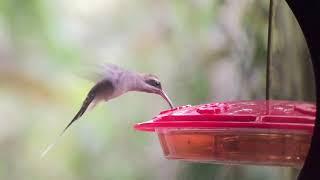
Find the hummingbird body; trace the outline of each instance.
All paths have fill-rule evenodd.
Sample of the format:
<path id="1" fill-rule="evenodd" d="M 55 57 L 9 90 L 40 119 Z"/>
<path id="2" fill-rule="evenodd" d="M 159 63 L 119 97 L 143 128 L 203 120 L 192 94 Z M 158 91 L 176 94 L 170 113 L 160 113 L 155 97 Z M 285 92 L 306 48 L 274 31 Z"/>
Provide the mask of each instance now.
<path id="1" fill-rule="evenodd" d="M 122 95 L 127 92 L 132 91 L 137 91 L 151 93 L 160 94 L 169 104 L 171 108 L 173 107 L 171 102 L 164 92 L 163 92 L 159 81 L 155 75 L 147 74 L 142 74 L 126 70 L 119 67 L 111 64 L 106 64 L 108 65 L 103 66 L 103 72 L 99 74 L 101 77 L 96 84 L 92 87 L 84 101 L 79 111 L 78 112 L 67 126 L 62 133 L 64 133 L 77 119 L 81 117 L 91 104 L 91 108 L 94 108 L 96 104 L 102 101 L 107 101 Z"/>
<path id="2" fill-rule="evenodd" d="M 78 119 L 85 113 L 90 105 L 92 109 L 97 104 L 102 101 L 107 101 L 122 95 L 127 92 L 132 91 L 144 92 L 149 93 L 157 94 L 163 97 L 167 101 L 171 108 L 173 108 L 171 101 L 162 89 L 161 84 L 157 77 L 155 75 L 147 74 L 143 74 L 123 69 L 115 65 L 107 64 L 102 67 L 102 71 L 98 72 L 98 76 L 96 84 L 91 88 L 82 104 L 81 108 L 70 122 L 65 128 L 60 135 L 61 137 L 67 129 Z M 54 144 L 52 144 L 43 152 L 42 157 L 46 154 Z"/>

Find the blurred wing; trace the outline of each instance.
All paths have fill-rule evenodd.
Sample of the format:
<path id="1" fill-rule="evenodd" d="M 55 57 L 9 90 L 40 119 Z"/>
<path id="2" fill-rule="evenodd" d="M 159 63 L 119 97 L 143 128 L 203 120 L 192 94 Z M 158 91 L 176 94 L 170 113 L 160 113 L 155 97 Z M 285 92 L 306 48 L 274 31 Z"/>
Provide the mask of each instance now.
<path id="1" fill-rule="evenodd" d="M 106 64 L 101 65 L 101 69 L 103 74 L 102 75 L 106 76 L 110 75 L 117 74 L 127 71 L 129 71 L 123 68 L 113 64 L 108 63 Z"/>
<path id="2" fill-rule="evenodd" d="M 105 64 L 93 64 L 87 65 L 85 66 L 85 70 L 83 70 L 79 73 L 76 73 L 81 77 L 87 80 L 94 82 L 98 82 L 106 78 L 110 79 L 114 77 L 117 77 L 124 72 L 130 72 L 130 71 L 119 66 L 113 64 L 107 63 L 103 63 Z"/>

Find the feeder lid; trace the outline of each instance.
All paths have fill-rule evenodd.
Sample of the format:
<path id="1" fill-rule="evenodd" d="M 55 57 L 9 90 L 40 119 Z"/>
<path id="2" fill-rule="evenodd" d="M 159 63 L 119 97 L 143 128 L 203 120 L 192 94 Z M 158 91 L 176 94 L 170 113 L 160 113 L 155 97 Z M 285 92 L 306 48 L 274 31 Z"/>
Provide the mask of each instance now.
<path id="1" fill-rule="evenodd" d="M 315 118 L 316 106 L 311 103 L 293 101 L 273 100 L 266 101 L 264 100 L 258 100 L 256 101 L 242 101 L 220 102 L 215 102 L 207 104 L 193 106 L 189 105 L 177 107 L 173 109 L 164 111 L 162 112 L 151 120 L 146 122 L 135 124 L 134 129 L 142 131 L 154 131 L 158 128 L 179 128 L 212 129 L 230 128 L 245 129 L 250 128 L 278 130 L 292 130 L 312 132 Z"/>

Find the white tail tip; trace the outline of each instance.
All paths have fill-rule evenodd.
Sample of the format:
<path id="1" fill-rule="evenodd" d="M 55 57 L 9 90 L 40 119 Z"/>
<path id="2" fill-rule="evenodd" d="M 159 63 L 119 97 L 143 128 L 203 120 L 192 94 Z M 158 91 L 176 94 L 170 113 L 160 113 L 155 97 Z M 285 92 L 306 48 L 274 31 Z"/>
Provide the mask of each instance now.
<path id="1" fill-rule="evenodd" d="M 54 141 L 56 142 L 54 142 L 46 147 L 46 148 L 41 154 L 41 159 L 53 148 L 64 134 L 65 133 L 61 133 L 59 137 Z"/>
<path id="2" fill-rule="evenodd" d="M 41 158 L 42 158 L 51 150 L 54 145 L 54 144 L 55 143 L 51 144 L 48 146 L 47 147 L 41 154 Z"/>

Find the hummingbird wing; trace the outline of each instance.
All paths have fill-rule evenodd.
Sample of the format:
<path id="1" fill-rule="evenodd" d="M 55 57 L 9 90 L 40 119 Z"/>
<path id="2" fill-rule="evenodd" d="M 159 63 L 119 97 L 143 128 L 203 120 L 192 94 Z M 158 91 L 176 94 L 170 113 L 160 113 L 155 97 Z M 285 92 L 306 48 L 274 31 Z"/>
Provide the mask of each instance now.
<path id="1" fill-rule="evenodd" d="M 103 63 L 103 64 L 96 65 L 98 64 L 92 65 L 93 64 L 86 66 L 86 71 L 82 72 L 80 76 L 81 77 L 90 81 L 97 82 L 98 82 L 106 78 L 110 79 L 111 80 L 117 77 L 124 72 L 132 72 L 128 70 L 119 66 L 109 63 Z"/>
<path id="2" fill-rule="evenodd" d="M 105 79 L 95 84 L 97 85 L 93 86 L 87 95 L 86 99 L 84 100 L 82 105 L 80 109 L 74 117 L 65 128 L 64 128 L 59 137 L 62 137 L 67 129 L 77 120 L 83 115 L 88 108 L 91 103 L 95 100 L 99 101 L 100 100 L 112 95 L 114 91 L 114 87 L 111 81 L 107 79 Z M 56 141 L 48 146 L 42 154 L 41 157 L 44 157 L 47 152 L 56 144 L 58 139 Z"/>

